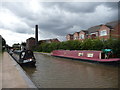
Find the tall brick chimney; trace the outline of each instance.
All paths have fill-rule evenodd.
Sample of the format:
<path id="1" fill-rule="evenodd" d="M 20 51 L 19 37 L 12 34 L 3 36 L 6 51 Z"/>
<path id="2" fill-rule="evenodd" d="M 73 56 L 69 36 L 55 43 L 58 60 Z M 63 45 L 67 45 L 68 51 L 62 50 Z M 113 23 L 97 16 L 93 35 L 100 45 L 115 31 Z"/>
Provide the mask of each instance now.
<path id="1" fill-rule="evenodd" d="M 38 25 L 35 25 L 35 43 L 37 46 L 38 42 Z"/>

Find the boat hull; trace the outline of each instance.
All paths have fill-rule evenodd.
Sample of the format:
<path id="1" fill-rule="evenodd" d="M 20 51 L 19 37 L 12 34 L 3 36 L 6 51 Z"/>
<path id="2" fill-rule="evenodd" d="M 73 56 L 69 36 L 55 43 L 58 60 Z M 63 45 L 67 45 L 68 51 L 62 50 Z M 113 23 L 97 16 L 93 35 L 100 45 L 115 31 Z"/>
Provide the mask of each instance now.
<path id="1" fill-rule="evenodd" d="M 20 60 L 19 58 L 19 54 L 13 53 L 12 57 L 13 57 L 16 62 L 22 66 L 22 65 L 25 66 L 35 66 L 36 62 L 36 60 L 35 59 L 31 59 L 31 61 L 25 62 L 24 61 L 26 60 Z"/>
<path id="2" fill-rule="evenodd" d="M 25 66 L 35 66 L 36 62 L 37 61 L 30 61 L 32 62 L 22 63 L 18 62 L 20 65 Z"/>
<path id="3" fill-rule="evenodd" d="M 107 63 L 120 62 L 120 58 L 114 58 L 104 59 L 100 59 L 100 57 L 101 51 L 81 51 L 75 50 L 77 51 L 73 50 L 75 51 L 65 50 L 55 50 L 50 54 L 53 56 L 67 58 L 79 60 L 84 61 L 89 61 L 96 62 Z M 87 57 L 87 53 L 92 53 L 95 54 L 91 57 Z M 85 56 L 80 56 L 79 53 L 83 53 L 84 55 Z"/>

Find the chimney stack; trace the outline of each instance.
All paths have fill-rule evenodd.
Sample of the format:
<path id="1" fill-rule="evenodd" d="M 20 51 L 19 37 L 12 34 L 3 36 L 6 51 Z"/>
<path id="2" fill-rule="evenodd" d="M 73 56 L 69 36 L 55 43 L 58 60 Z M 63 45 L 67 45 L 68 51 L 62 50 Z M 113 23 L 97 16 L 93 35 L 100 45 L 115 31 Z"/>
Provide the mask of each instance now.
<path id="1" fill-rule="evenodd" d="M 37 46 L 38 42 L 38 25 L 35 25 L 35 43 Z"/>

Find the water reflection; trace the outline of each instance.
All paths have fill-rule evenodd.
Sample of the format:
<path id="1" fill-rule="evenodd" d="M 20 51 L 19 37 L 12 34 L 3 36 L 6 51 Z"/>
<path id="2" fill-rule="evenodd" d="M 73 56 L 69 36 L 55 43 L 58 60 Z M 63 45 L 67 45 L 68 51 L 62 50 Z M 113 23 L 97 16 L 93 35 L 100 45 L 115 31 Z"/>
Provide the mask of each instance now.
<path id="1" fill-rule="evenodd" d="M 37 54 L 39 53 L 35 54 L 36 60 L 37 58 L 36 68 L 32 68 L 28 67 L 24 68 L 24 69 L 29 75 L 33 81 L 38 87 L 47 88 L 114 88 L 118 87 L 118 67 L 110 66 L 101 64 L 91 63 L 87 62 L 75 61 L 69 59 L 59 58 L 45 55 Z"/>
<path id="2" fill-rule="evenodd" d="M 27 73 L 30 77 L 34 74 L 36 70 L 36 66 L 31 66 L 33 67 L 27 66 L 22 66 L 22 67 Z"/>

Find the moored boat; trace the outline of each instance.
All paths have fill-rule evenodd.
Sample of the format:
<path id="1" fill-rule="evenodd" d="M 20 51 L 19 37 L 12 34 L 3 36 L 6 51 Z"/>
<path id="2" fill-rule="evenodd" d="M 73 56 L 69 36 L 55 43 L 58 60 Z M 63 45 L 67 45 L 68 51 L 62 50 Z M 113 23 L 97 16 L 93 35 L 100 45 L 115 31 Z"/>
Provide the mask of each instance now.
<path id="1" fill-rule="evenodd" d="M 21 65 L 30 65 L 35 66 L 36 61 L 32 51 L 28 50 L 24 51 L 14 51 L 13 56 L 12 54 L 13 57 L 17 62 L 18 63 Z"/>
<path id="2" fill-rule="evenodd" d="M 84 50 L 85 51 L 75 50 L 55 50 L 51 52 L 51 54 L 52 56 L 63 57 L 67 58 L 76 59 L 87 61 L 103 62 L 105 63 L 106 62 L 116 62 L 120 61 L 120 58 L 117 58 L 113 57 L 113 56 L 112 54 L 110 58 L 110 54 L 112 53 L 108 54 L 108 55 L 104 53 L 102 52 L 104 51 L 92 51 L 88 50 L 90 51 Z M 109 55 L 109 57 L 107 56 Z"/>

